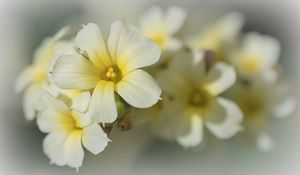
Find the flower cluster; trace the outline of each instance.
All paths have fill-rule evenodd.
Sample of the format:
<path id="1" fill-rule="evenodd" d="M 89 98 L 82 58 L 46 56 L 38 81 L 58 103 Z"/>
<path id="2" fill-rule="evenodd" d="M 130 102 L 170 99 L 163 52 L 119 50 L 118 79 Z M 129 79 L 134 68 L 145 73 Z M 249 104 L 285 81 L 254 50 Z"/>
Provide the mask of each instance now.
<path id="1" fill-rule="evenodd" d="M 123 131 L 127 130 L 131 127 L 147 126 L 153 134 L 164 139 L 173 140 L 185 148 L 194 147 L 202 143 L 204 136 L 204 126 L 215 136 L 220 139 L 228 139 L 237 134 L 242 138 L 250 136 L 254 138 L 259 149 L 266 152 L 272 148 L 273 142 L 267 132 L 270 123 L 266 118 L 270 116 L 281 118 L 290 114 L 295 107 L 295 99 L 287 94 L 286 87 L 281 80 L 281 68 L 278 62 L 280 51 L 280 44 L 275 38 L 254 32 L 242 33 L 242 27 L 246 18 L 241 14 L 236 12 L 225 15 L 214 23 L 201 28 L 200 31 L 183 38 L 175 35 L 184 26 L 186 11 L 178 7 L 170 7 L 165 11 L 157 6 L 142 15 L 138 29 L 124 21 L 116 21 L 111 24 L 109 34 L 105 35 L 97 25 L 92 23 L 83 26 L 74 38 L 67 38 L 68 28 L 64 27 L 55 36 L 45 39 L 34 55 L 33 64 L 24 70 L 19 77 L 16 84 L 16 91 L 25 91 L 23 99 L 24 110 L 26 119 L 31 120 L 36 119 L 39 129 L 46 134 L 43 144 L 44 152 L 52 162 L 60 166 L 67 165 L 77 169 L 81 167 L 84 155 L 83 147 L 94 154 L 98 154 L 104 150 L 110 141 L 109 136 L 112 128 L 117 127 Z"/>

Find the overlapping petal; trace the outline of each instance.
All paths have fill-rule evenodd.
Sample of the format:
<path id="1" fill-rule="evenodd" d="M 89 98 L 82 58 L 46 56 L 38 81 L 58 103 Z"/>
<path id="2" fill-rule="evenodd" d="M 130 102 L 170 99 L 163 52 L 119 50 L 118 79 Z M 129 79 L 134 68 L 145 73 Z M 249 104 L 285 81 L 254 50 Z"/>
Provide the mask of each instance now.
<path id="1" fill-rule="evenodd" d="M 142 70 L 136 70 L 134 71 L 129 73 L 117 84 L 116 89 L 117 93 L 128 103 L 133 106 L 139 108 L 145 108 L 149 107 L 153 105 L 158 101 L 161 94 L 161 90 L 155 82 L 154 80 L 149 74 Z"/>
<path id="2" fill-rule="evenodd" d="M 160 54 L 160 50 L 156 44 L 152 41 L 144 36 L 134 27 L 128 24 L 123 21 L 117 21 L 111 25 L 111 28 L 108 40 L 108 48 L 111 56 L 117 64 L 122 72 L 123 75 L 138 68 L 145 67 L 153 64 L 158 61 Z"/>
<path id="3" fill-rule="evenodd" d="M 95 87 L 97 83 L 100 79 L 99 74 L 100 76 L 100 70 L 95 67 L 90 61 L 77 54 L 72 54 L 74 55 L 65 55 L 58 58 L 54 66 L 52 75 L 54 83 L 60 88 L 69 89 L 77 89 L 88 90 Z"/>
<path id="4" fill-rule="evenodd" d="M 96 122 L 111 123 L 115 121 L 117 117 L 117 111 L 115 99 L 114 94 L 114 90 L 115 86 L 113 82 L 105 81 L 100 80 L 97 84 L 93 92 L 91 101 L 89 107 L 88 112 L 92 119 Z"/>

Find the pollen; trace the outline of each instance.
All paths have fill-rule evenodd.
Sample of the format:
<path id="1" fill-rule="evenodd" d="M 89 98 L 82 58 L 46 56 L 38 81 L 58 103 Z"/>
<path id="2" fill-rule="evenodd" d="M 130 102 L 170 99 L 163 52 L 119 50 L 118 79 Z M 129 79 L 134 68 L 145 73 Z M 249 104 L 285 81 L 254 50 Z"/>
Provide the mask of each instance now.
<path id="1" fill-rule="evenodd" d="M 114 68 L 111 67 L 109 68 L 108 69 L 105 75 L 107 76 L 105 77 L 112 79 L 117 77 L 117 75 L 115 71 L 114 72 Z"/>

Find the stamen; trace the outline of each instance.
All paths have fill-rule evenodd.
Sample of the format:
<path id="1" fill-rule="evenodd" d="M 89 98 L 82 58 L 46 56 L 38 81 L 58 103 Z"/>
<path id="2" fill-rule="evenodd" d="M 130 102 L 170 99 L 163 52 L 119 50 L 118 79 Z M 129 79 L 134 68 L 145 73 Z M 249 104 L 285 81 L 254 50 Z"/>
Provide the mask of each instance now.
<path id="1" fill-rule="evenodd" d="M 108 69 L 105 75 L 107 76 L 105 77 L 112 79 L 117 77 L 117 75 L 114 69 L 114 68 L 111 67 L 109 68 Z"/>

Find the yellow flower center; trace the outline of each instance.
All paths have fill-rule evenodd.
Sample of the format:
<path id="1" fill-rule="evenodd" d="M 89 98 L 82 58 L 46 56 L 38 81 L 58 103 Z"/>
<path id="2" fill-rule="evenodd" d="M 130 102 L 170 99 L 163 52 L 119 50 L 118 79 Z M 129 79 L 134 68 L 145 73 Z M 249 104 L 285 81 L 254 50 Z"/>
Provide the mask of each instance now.
<path id="1" fill-rule="evenodd" d="M 242 68 L 245 73 L 256 73 L 260 70 L 262 65 L 260 59 L 256 57 L 247 57 L 243 63 Z"/>
<path id="2" fill-rule="evenodd" d="M 115 66 L 111 67 L 109 67 L 105 72 L 105 79 L 108 81 L 112 81 L 116 82 L 120 81 L 122 77 L 121 72 L 119 68 Z"/>
<path id="3" fill-rule="evenodd" d="M 208 105 L 211 97 L 210 96 L 206 91 L 202 90 L 197 90 L 193 92 L 190 96 L 189 100 L 189 104 L 196 107 L 204 107 Z"/>
<path id="4" fill-rule="evenodd" d="M 113 68 L 111 66 L 107 71 L 105 75 L 106 75 L 107 78 L 112 78 L 110 79 L 116 78 L 117 74 L 115 73 Z"/>

